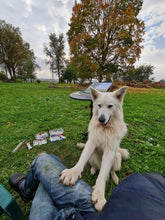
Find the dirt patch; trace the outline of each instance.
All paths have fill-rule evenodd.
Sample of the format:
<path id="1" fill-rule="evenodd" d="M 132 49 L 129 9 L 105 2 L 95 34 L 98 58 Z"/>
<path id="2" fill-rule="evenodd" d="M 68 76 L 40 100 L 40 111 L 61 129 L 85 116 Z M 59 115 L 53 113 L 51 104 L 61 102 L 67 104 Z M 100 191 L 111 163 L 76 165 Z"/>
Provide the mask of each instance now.
<path id="1" fill-rule="evenodd" d="M 52 83 L 48 85 L 48 88 L 57 88 L 57 85 L 54 83 Z"/>
<path id="2" fill-rule="evenodd" d="M 148 80 L 143 81 L 145 82 L 137 82 L 133 80 L 133 81 L 128 82 L 124 83 L 128 86 L 138 88 L 165 88 L 165 83 L 161 82 L 151 82 Z"/>
<path id="3" fill-rule="evenodd" d="M 164 89 L 165 87 L 165 83 L 159 82 L 151 82 L 147 80 L 143 82 L 141 82 L 139 83 L 135 81 L 125 82 L 119 82 L 121 81 L 113 82 L 113 83 L 111 87 L 116 86 L 118 88 L 122 87 L 123 86 L 128 86 L 127 92 L 134 93 L 153 93 L 161 91 L 157 89 Z M 115 87 L 115 89 L 113 91 L 117 89 Z"/>
<path id="4" fill-rule="evenodd" d="M 158 88 L 165 89 L 165 83 L 161 82 L 152 82 L 148 80 L 146 80 L 143 82 L 136 82 L 134 79 L 133 81 L 127 82 L 116 81 L 112 83 L 112 84 L 108 91 L 111 92 L 116 91 L 114 90 L 118 89 L 123 86 L 128 86 L 127 92 L 140 93 L 148 93 L 155 92 L 155 89 L 160 89 Z M 91 84 L 92 83 L 87 83 L 85 84 L 79 84 L 78 83 L 77 88 L 81 89 L 85 89 L 89 87 Z"/>

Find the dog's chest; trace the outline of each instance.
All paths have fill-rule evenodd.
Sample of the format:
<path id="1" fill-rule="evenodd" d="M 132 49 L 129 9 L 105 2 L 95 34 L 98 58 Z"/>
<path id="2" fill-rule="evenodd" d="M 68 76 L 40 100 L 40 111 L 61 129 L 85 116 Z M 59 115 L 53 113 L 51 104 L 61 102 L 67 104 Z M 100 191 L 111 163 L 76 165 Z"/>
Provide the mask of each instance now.
<path id="1" fill-rule="evenodd" d="M 107 132 L 102 129 L 103 130 L 99 129 L 99 131 L 91 132 L 92 139 L 94 140 L 96 148 L 98 149 L 96 150 L 100 152 L 104 151 L 104 150 L 106 147 L 111 148 L 112 141 L 114 137 L 113 136 L 110 132 Z"/>

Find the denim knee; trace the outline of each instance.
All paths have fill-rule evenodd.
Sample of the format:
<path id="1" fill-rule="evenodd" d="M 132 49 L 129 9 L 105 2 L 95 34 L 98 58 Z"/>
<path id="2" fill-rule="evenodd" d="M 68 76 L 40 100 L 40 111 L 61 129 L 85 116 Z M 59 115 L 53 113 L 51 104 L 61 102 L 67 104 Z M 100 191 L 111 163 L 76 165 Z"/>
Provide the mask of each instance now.
<path id="1" fill-rule="evenodd" d="M 45 152 L 41 153 L 35 158 L 38 159 L 40 158 L 42 160 L 47 160 L 49 156 L 50 155 Z"/>
<path id="2" fill-rule="evenodd" d="M 57 162 L 61 162 L 59 158 L 60 157 L 56 157 L 58 156 L 52 154 L 48 154 L 45 152 L 41 153 L 36 157 L 37 161 L 38 159 L 41 160 L 45 161 L 50 160 L 50 157 L 53 158 L 53 159 L 59 161 Z"/>
<path id="3" fill-rule="evenodd" d="M 46 162 L 49 160 L 49 154 L 48 154 L 44 152 L 42 153 L 40 153 L 33 161 L 31 165 L 31 170 L 34 171 L 36 167 L 37 168 L 38 167 L 39 168 L 40 167 L 41 169 L 41 165 L 42 167 L 45 163 Z"/>
<path id="4" fill-rule="evenodd" d="M 45 152 L 42 153 L 40 153 L 34 160 L 32 164 L 32 167 L 35 163 L 39 163 L 42 162 L 43 164 L 43 161 L 48 161 L 48 158 L 51 156 Z"/>
<path id="5" fill-rule="evenodd" d="M 45 167 L 46 168 L 48 167 L 52 169 L 53 171 L 53 168 L 60 168 L 62 170 L 66 168 L 62 163 L 58 157 L 52 154 L 48 154 L 44 152 L 40 154 L 35 158 L 35 159 L 31 167 L 33 171 L 35 168 L 35 170 L 40 171 Z"/>

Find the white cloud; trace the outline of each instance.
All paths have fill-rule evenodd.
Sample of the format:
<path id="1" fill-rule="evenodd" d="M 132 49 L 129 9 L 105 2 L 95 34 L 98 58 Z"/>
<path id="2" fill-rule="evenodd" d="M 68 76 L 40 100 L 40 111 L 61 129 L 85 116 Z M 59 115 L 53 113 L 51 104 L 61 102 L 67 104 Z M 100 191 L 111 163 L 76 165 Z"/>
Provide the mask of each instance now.
<path id="1" fill-rule="evenodd" d="M 40 31 L 46 32 L 47 29 L 45 25 L 34 25 L 35 28 Z"/>
<path id="2" fill-rule="evenodd" d="M 48 78 L 46 79 L 51 79 L 52 78 L 52 74 L 49 70 L 45 69 L 43 70 L 38 70 L 37 73 L 37 77 L 41 79 Z"/>
<path id="3" fill-rule="evenodd" d="M 12 8 L 14 8 L 14 6 L 11 2 L 7 2 L 7 5 Z"/>
<path id="4" fill-rule="evenodd" d="M 32 14 L 32 10 L 33 2 L 32 0 L 24 0 L 26 5 L 26 11 L 24 16 L 27 17 Z"/>
<path id="5" fill-rule="evenodd" d="M 143 49 L 140 60 L 135 64 L 138 65 L 136 66 L 145 64 L 146 65 L 150 65 L 150 64 L 155 67 L 154 72 L 154 76 L 156 81 L 160 80 L 161 79 L 165 78 L 165 67 L 164 63 L 165 59 L 165 49 L 157 49 L 156 47 L 152 46 L 147 46 Z"/>
<path id="6" fill-rule="evenodd" d="M 144 47 L 140 59 L 136 64 L 136 65 L 145 64 L 150 64 L 155 67 L 154 73 L 155 79 L 155 80 L 159 80 L 165 78 L 165 61 L 164 63 L 165 57 L 165 1 L 163 0 L 156 0 L 158 1 L 152 0 L 144 0 L 144 2 L 142 10 L 140 14 L 140 18 L 145 21 L 145 27 L 146 32 L 144 38 L 144 44 L 143 42 Z M 160 41 L 161 38 L 161 42 Z"/>

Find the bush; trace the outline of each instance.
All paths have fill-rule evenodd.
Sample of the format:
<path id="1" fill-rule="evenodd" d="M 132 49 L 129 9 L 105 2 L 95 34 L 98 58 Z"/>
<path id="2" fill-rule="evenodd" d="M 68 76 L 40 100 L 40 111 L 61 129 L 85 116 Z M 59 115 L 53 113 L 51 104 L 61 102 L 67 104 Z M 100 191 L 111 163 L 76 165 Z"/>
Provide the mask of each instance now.
<path id="1" fill-rule="evenodd" d="M 4 72 L 2 70 L 0 73 L 0 81 L 7 81 L 8 79 L 8 78 Z"/>
<path id="2" fill-rule="evenodd" d="M 40 79 L 36 79 L 38 80 L 35 82 L 40 83 L 41 83 L 41 80 Z"/>
<path id="3" fill-rule="evenodd" d="M 14 81 L 17 83 L 22 83 L 22 80 L 18 78 Z"/>

